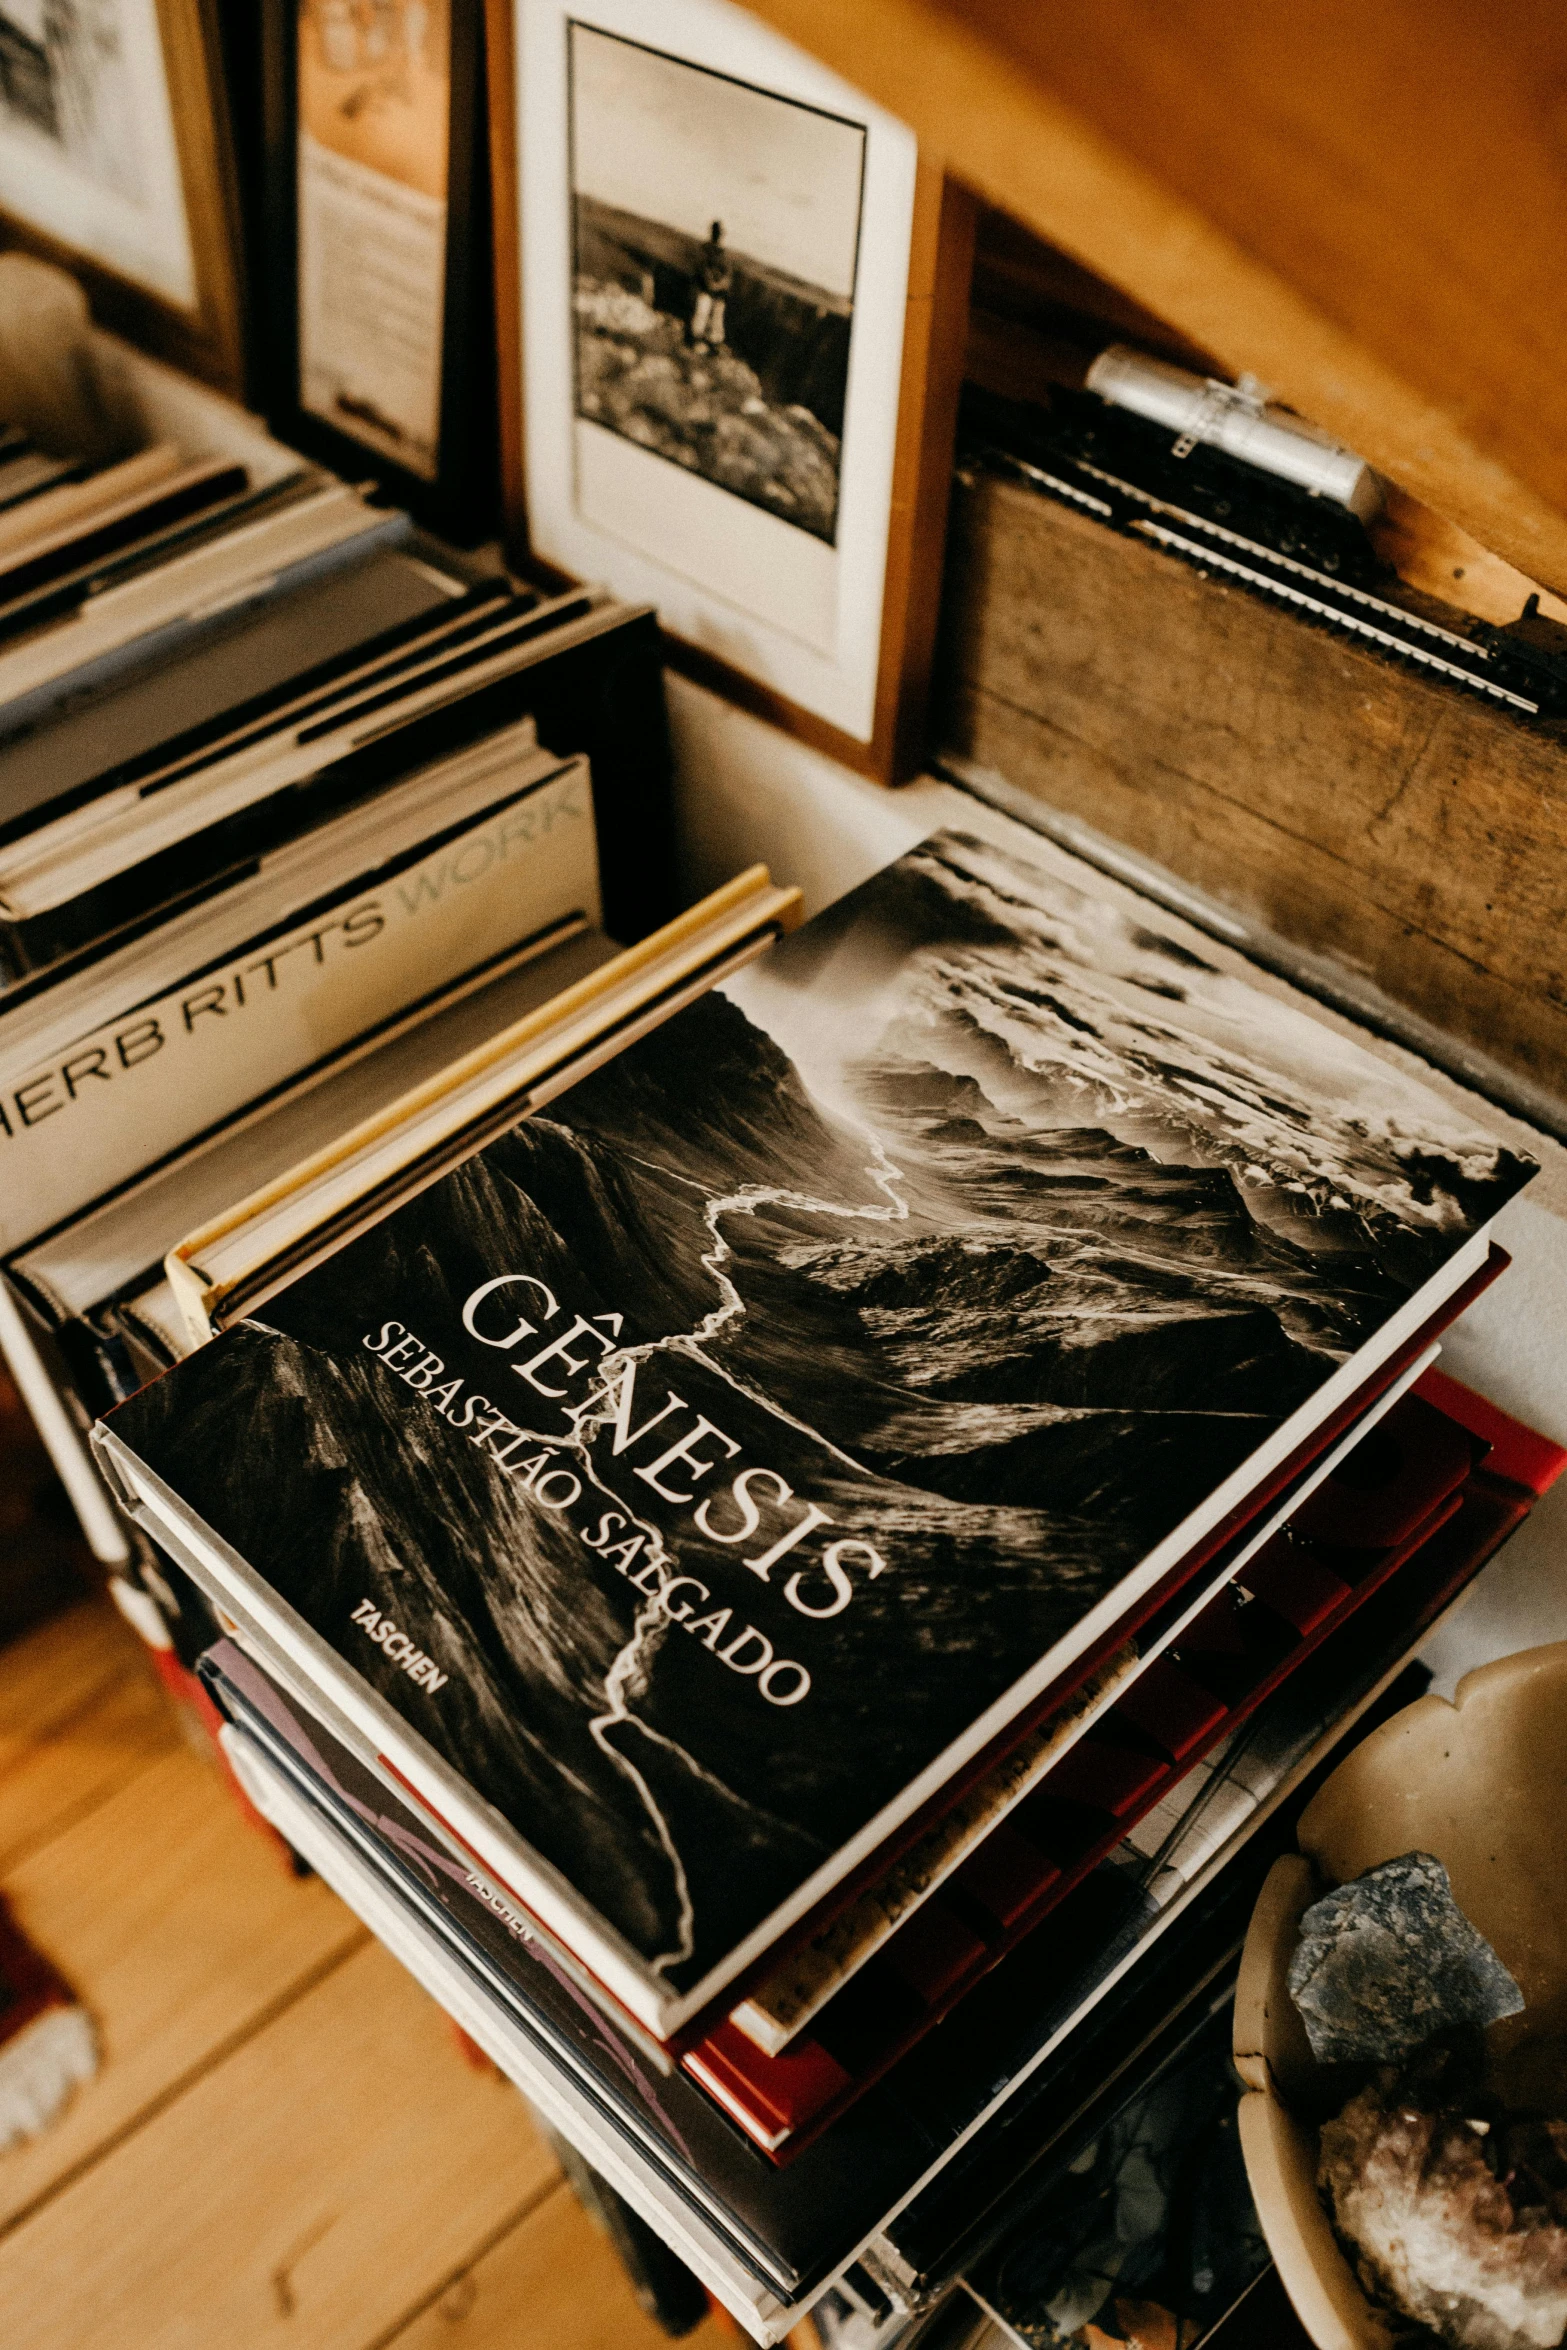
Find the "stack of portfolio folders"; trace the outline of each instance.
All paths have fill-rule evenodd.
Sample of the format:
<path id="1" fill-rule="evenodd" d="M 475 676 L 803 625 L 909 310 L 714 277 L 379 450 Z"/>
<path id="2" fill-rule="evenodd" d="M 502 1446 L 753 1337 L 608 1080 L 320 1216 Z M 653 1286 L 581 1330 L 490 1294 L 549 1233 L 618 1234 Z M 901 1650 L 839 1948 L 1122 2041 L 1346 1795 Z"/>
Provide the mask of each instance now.
<path id="1" fill-rule="evenodd" d="M 1152 2302 L 1192 2344 L 1265 2269 L 1237 2161 L 1226 2012 L 1252 1899 L 1331 1760 L 1423 1680 L 1414 1652 L 1561 1469 L 1564 1455 L 1435 1367 L 1441 1333 L 1506 1266 L 1489 1226 L 1533 1171 L 1462 1097 L 1362 1042 L 1303 997 L 982 801 L 812 920 L 760 869 L 677 911 L 657 621 L 594 590 L 544 599 L 472 566 L 321 472 L 186 464 L 6 536 L 13 517 L 91 486 L 50 481 L 0 509 L 0 1245 L 0 1337 L 126 1610 L 209 1721 L 247 1800 L 374 1930 L 532 2102 L 673 2331 L 714 2297 L 765 2343 L 811 2318 L 824 2345 L 1054 2341 Z"/>

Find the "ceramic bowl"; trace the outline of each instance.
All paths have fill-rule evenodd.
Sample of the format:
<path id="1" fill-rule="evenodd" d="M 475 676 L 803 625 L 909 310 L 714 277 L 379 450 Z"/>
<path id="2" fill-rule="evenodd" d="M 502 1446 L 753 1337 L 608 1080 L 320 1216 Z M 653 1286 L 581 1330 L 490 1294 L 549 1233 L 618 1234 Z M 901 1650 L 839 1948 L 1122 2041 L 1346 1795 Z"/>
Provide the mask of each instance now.
<path id="1" fill-rule="evenodd" d="M 1488 2042 L 1499 2088 L 1510 2100 L 1563 2110 L 1567 2028 L 1567 1641 L 1523 1652 L 1478 1668 L 1460 1682 L 1453 1702 L 1429 1695 L 1390 1719 L 1347 1756 L 1300 1818 L 1300 1854 L 1277 1862 L 1260 1894 L 1245 1944 L 1235 2004 L 1234 2059 L 1248 2090 L 1240 2107 L 1240 2134 L 1252 2193 L 1281 2281 L 1318 2350 L 1392 2350 L 1393 2328 L 1365 2297 L 1315 2191 L 1319 2126 L 1345 2095 L 1316 2064 L 1285 1984 L 1302 1911 L 1323 1893 L 1404 1852 L 1427 1850 L 1445 1864 L 1460 1908 L 1496 1950 L 1524 1992 L 1525 2013 L 1490 2026 Z"/>

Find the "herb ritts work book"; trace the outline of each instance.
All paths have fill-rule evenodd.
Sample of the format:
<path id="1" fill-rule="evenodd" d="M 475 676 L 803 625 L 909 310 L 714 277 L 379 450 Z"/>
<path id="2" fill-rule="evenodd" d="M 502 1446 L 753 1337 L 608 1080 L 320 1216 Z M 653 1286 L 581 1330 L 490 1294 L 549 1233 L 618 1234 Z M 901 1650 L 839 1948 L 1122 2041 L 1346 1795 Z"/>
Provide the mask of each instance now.
<path id="1" fill-rule="evenodd" d="M 1488 1222 L 1534 1171 L 1436 1093 L 1128 892 L 1006 820 L 976 808 L 972 832 L 939 832 L 285 1289 L 113 1414 L 98 1441 L 128 1501 L 331 1725 L 415 1793 L 633 2017 L 668 2039 L 1095 1649 L 1468 1279 L 1486 1255 Z"/>

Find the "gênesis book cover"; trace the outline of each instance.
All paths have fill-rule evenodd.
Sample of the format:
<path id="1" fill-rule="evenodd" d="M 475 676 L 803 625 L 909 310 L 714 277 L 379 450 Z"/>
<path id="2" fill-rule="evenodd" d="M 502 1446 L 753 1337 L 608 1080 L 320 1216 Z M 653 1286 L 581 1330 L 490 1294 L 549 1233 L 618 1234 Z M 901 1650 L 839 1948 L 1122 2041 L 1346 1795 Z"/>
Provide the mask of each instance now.
<path id="1" fill-rule="evenodd" d="M 111 1434 L 177 1501 L 189 1552 L 358 1717 L 379 1750 L 635 2015 L 668 2037 L 1033 1698 L 1466 1276 L 1492 1216 L 1534 1171 L 1424 1085 L 1166 925 L 1150 906 L 1007 821 L 977 812 L 973 832 L 939 832 L 293 1284 L 112 1415 Z"/>

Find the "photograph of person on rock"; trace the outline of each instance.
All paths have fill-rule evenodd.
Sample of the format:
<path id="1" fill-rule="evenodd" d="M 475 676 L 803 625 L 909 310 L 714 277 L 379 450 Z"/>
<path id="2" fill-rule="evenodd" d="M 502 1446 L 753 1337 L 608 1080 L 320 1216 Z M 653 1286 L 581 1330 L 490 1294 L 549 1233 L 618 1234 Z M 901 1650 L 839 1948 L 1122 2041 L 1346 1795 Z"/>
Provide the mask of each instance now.
<path id="1" fill-rule="evenodd" d="M 842 440 L 858 253 L 865 140 L 864 126 L 582 24 L 571 27 L 576 413 L 824 541 L 836 544 Z"/>

